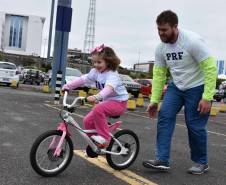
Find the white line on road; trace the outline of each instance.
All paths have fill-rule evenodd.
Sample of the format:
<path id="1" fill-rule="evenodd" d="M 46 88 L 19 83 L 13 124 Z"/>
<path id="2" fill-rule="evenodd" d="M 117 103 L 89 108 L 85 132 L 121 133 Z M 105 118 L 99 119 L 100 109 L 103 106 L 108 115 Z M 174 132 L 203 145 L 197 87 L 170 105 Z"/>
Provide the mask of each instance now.
<path id="1" fill-rule="evenodd" d="M 135 116 L 138 117 L 136 116 L 148 119 L 152 119 L 150 117 L 144 116 L 138 114 L 127 112 L 125 113 L 129 115 Z M 226 135 L 221 133 L 210 131 L 207 132 L 213 134 L 220 136 L 222 136 L 226 137 Z M 58 110 L 62 110 L 59 108 L 55 107 L 48 104 L 43 104 L 45 105 L 52 108 Z M 79 114 L 74 113 L 72 114 L 81 118 L 84 118 L 84 116 Z M 186 128 L 186 126 L 185 125 L 177 124 L 175 125 Z M 158 120 L 155 118 L 153 119 L 151 120 Z"/>
<path id="2" fill-rule="evenodd" d="M 131 115 L 138 117 L 136 116 L 148 119 L 151 119 L 151 118 L 147 116 L 143 116 L 138 114 L 127 112 L 125 113 Z M 221 133 L 210 131 L 207 132 L 213 134 L 220 136 L 222 136 L 226 137 L 226 135 Z M 175 125 L 186 128 L 186 126 L 185 125 L 177 124 Z M 158 120 L 155 118 L 153 119 L 152 117 L 152 121 L 153 120 Z"/>

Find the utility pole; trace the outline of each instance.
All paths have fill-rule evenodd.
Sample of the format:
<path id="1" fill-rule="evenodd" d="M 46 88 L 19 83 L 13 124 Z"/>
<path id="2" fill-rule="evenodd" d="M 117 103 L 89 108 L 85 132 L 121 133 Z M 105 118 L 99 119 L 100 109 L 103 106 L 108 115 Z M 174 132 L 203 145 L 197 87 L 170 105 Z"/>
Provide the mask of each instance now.
<path id="1" fill-rule="evenodd" d="M 47 60 L 51 59 L 50 58 L 51 47 L 52 35 L 53 20 L 54 13 L 55 1 L 56 0 L 52 0 L 51 7 L 50 21 L 49 32 L 48 45 Z"/>
<path id="2" fill-rule="evenodd" d="M 138 56 L 138 72 L 139 70 L 139 69 L 140 65 L 139 67 L 140 61 L 140 55 L 141 53 L 139 49 Z"/>
<path id="3" fill-rule="evenodd" d="M 139 66 L 140 62 L 140 54 L 141 54 L 139 49 L 138 54 L 138 60 L 136 74 L 136 78 L 138 78 L 139 74 L 138 76 L 140 69 L 139 71 L 140 64 Z"/>
<path id="4" fill-rule="evenodd" d="M 46 48 L 46 44 L 47 38 L 44 38 L 44 43 L 43 54 L 43 58 L 45 58 Z"/>

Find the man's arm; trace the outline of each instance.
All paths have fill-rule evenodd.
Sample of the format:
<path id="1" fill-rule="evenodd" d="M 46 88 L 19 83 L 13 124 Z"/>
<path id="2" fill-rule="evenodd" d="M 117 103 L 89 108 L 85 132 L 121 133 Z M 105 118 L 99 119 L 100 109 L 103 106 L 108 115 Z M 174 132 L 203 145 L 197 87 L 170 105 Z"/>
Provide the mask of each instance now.
<path id="1" fill-rule="evenodd" d="M 167 69 L 166 67 L 160 67 L 156 65 L 154 65 L 153 70 L 153 79 L 152 88 L 151 103 L 159 103 L 159 102 L 161 98 L 162 92 L 166 81 L 166 77 Z"/>
<path id="2" fill-rule="evenodd" d="M 200 67 L 204 74 L 204 91 L 202 96 L 202 100 L 203 99 L 207 101 L 211 101 L 213 98 L 215 92 L 216 84 L 217 74 L 216 59 L 215 61 L 214 57 L 210 57 L 205 60 L 201 62 L 200 63 Z"/>

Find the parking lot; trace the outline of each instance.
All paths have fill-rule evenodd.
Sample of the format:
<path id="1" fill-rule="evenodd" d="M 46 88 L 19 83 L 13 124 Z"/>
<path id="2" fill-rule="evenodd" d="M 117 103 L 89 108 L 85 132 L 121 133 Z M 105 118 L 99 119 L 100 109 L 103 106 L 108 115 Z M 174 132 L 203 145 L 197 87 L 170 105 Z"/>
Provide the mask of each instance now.
<path id="1" fill-rule="evenodd" d="M 155 154 L 156 130 L 156 119 L 150 119 L 146 111 L 146 107 L 139 107 L 132 111 L 128 111 L 119 119 L 123 121 L 121 128 L 128 128 L 134 131 L 138 135 L 140 143 L 140 151 L 134 164 L 126 170 L 120 171 L 115 171 L 108 166 L 103 157 L 99 157 L 98 160 L 85 157 L 83 151 L 86 147 L 85 142 L 79 137 L 77 133 L 73 133 L 74 150 L 75 154 L 71 163 L 67 169 L 57 177 L 49 178 L 43 178 L 36 174 L 31 167 L 29 159 L 29 154 L 33 141 L 43 132 L 54 129 L 61 120 L 58 115 L 60 107 L 53 105 L 54 94 L 49 94 L 41 93 L 39 89 L 24 85 L 15 90 L 9 87 L 0 86 L 0 117 L 0 139 L 1 143 L 0 156 L 1 160 L 0 177 L 0 184 L 5 185 L 12 185 L 16 184 L 21 185 L 63 185 L 83 184 L 90 185 L 103 185 L 107 184 L 112 185 L 134 184 L 151 185 L 157 184 L 162 185 L 226 185 L 226 113 L 218 113 L 217 116 L 211 116 L 208 125 L 208 147 L 210 171 L 204 175 L 198 176 L 187 174 L 187 170 L 193 163 L 190 161 L 187 132 L 184 120 L 183 110 L 178 114 L 176 126 L 172 142 L 171 155 L 171 170 L 168 172 L 161 172 L 145 169 L 142 165 L 142 160 L 154 158 Z M 77 109 L 73 117 L 80 123 L 82 123 L 82 119 L 90 110 L 91 106 L 83 106 Z M 148 105 L 148 99 L 145 99 L 145 105 Z M 214 106 L 219 106 L 219 103 L 214 102 Z"/>

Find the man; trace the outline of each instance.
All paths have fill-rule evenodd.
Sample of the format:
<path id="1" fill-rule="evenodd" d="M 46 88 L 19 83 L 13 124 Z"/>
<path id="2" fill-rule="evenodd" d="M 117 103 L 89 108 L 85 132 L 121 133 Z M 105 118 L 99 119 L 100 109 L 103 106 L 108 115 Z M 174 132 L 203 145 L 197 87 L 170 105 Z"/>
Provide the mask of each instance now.
<path id="1" fill-rule="evenodd" d="M 211 104 L 215 90 L 217 73 L 216 63 L 201 37 L 192 32 L 178 29 L 178 16 L 173 12 L 168 10 L 163 12 L 158 16 L 156 21 L 160 38 L 162 42 L 157 46 L 155 54 L 155 62 L 153 70 L 153 80 L 151 101 L 147 109 L 151 118 L 156 116 L 158 104 L 159 103 L 163 87 L 166 81 L 166 77 L 167 67 L 169 70 L 173 81 L 168 86 L 168 88 L 164 97 L 160 111 L 158 115 L 157 132 L 157 151 L 155 160 L 148 160 L 143 162 L 143 165 L 148 168 L 152 168 L 162 170 L 166 170 L 170 169 L 169 162 L 171 141 L 175 125 L 177 112 L 178 113 L 184 105 L 185 120 L 188 131 L 189 143 L 191 154 L 191 159 L 195 164 L 188 171 L 189 173 L 196 174 L 202 174 L 209 170 L 207 155 L 207 136 L 206 125 L 208 121 Z"/>

